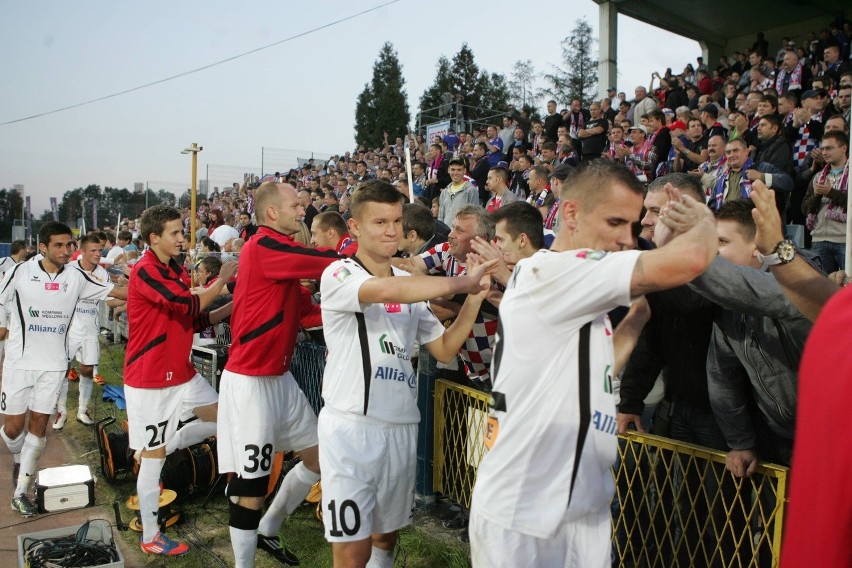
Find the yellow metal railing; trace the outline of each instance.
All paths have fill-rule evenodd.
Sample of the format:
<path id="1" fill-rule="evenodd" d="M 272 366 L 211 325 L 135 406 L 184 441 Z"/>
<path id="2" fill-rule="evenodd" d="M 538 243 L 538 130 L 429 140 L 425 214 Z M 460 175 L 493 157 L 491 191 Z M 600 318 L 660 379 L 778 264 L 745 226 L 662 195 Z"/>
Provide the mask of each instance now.
<path id="1" fill-rule="evenodd" d="M 433 487 L 435 491 L 443 493 L 466 508 L 470 508 L 470 500 L 478 466 L 486 452 L 484 444 L 484 431 L 488 410 L 489 394 L 470 388 L 438 379 L 435 384 Z"/>
<path id="2" fill-rule="evenodd" d="M 765 463 L 748 479 L 737 479 L 725 470 L 725 453 L 652 435 L 631 433 L 620 438 L 618 462 L 612 471 L 616 489 L 612 505 L 613 551 L 619 566 L 678 567 L 761 567 L 778 565 L 789 469 Z M 469 508 L 477 468 L 486 451 L 482 441 L 487 414 L 488 394 L 439 379 L 436 383 L 435 393 L 434 490 Z"/>

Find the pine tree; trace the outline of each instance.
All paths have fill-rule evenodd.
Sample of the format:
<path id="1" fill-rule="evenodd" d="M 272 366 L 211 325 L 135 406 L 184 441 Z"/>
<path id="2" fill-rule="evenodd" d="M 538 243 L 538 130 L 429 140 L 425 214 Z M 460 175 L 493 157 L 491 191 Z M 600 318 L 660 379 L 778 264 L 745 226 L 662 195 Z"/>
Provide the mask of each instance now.
<path id="1" fill-rule="evenodd" d="M 585 19 L 579 19 L 570 35 L 561 41 L 564 68 L 554 64 L 552 73 L 543 74 L 543 78 L 549 83 L 548 87 L 542 90 L 543 94 L 556 100 L 558 104 L 566 106 L 574 98 L 580 99 L 584 105 L 590 104 L 594 98 L 598 81 L 597 70 L 597 55 L 595 51 L 595 40 L 592 36 L 592 28 Z"/>
<path id="2" fill-rule="evenodd" d="M 431 86 L 427 88 L 421 96 L 419 107 L 421 115 L 420 120 L 421 125 L 430 124 L 449 117 L 452 92 L 450 61 L 446 57 L 441 56 L 438 61 L 436 78 Z"/>
<path id="3" fill-rule="evenodd" d="M 499 122 L 496 115 L 507 111 L 509 106 L 510 92 L 505 76 L 482 69 L 476 64 L 473 51 L 463 43 L 458 53 L 453 56 L 452 63 L 443 55 L 438 61 L 436 78 L 432 85 L 426 89 L 420 99 L 420 113 L 419 122 L 421 127 L 438 121 L 450 119 L 455 120 L 463 118 L 468 124 L 455 124 L 456 128 L 470 128 L 469 121 L 487 120 L 489 122 Z M 452 102 L 460 102 L 462 106 L 457 106 L 460 112 L 451 114 Z"/>
<path id="4" fill-rule="evenodd" d="M 454 91 L 464 106 L 463 114 L 466 121 L 474 122 L 487 119 L 488 122 L 496 122 L 495 111 L 500 112 L 506 111 L 508 107 L 508 87 L 503 75 L 488 72 L 477 65 L 472 51 L 465 42 L 459 51 L 453 58 L 451 83 Z"/>
<path id="5" fill-rule="evenodd" d="M 373 96 L 369 85 L 365 83 L 363 91 L 359 94 L 356 102 L 355 117 L 355 138 L 356 146 L 367 145 L 370 138 L 372 126 L 372 104 Z"/>
<path id="6" fill-rule="evenodd" d="M 479 116 L 483 119 L 487 119 L 488 122 L 503 127 L 499 117 L 495 117 L 495 112 L 504 113 L 508 111 L 510 95 L 510 91 L 504 75 L 496 73 L 492 73 L 488 74 L 484 69 L 480 74 L 478 82 L 480 97 L 480 105 L 483 110 Z"/>
<path id="7" fill-rule="evenodd" d="M 453 61 L 451 73 L 451 86 L 453 93 L 461 97 L 463 104 L 470 106 L 476 107 L 480 106 L 480 94 L 478 89 L 479 69 L 475 62 L 473 52 L 464 42 L 459 52 L 453 57 Z"/>
<path id="8" fill-rule="evenodd" d="M 373 76 L 370 84 L 359 95 L 356 105 L 356 120 L 355 129 L 356 143 L 360 144 L 364 143 L 371 148 L 383 145 L 383 134 L 387 133 L 391 141 L 398 136 L 404 136 L 408 131 L 410 116 L 401 65 L 390 42 L 384 44 L 373 67 Z"/>

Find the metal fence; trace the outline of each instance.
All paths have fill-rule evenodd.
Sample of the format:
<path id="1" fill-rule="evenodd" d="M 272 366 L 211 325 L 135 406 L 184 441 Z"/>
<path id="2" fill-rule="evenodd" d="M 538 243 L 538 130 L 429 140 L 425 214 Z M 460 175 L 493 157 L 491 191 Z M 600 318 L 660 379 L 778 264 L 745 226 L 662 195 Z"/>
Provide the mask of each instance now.
<path id="1" fill-rule="evenodd" d="M 327 351 L 325 347 L 311 342 L 301 342 L 296 344 L 290 369 L 297 383 L 304 393 L 314 411 L 318 414 L 323 405 L 321 394 L 321 384 Z"/>
<path id="2" fill-rule="evenodd" d="M 778 566 L 789 469 L 773 465 L 761 465 L 753 477 L 738 480 L 725 470 L 725 453 L 656 436 L 632 433 L 620 439 L 619 461 L 613 469 L 616 491 L 612 504 L 614 564 L 620 566 L 681 567 L 704 566 Z M 478 466 L 486 452 L 483 439 L 488 407 L 488 394 L 438 379 L 435 389 L 434 489 L 468 509 Z"/>

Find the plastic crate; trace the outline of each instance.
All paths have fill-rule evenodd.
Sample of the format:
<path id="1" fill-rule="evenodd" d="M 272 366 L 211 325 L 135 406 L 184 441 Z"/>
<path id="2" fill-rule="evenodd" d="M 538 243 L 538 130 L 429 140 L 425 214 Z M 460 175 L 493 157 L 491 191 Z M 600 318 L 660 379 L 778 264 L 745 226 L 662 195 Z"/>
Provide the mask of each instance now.
<path id="1" fill-rule="evenodd" d="M 31 539 L 36 540 L 71 536 L 75 535 L 83 525 L 53 529 L 18 535 L 18 568 L 25 568 L 27 566 L 24 556 L 25 551 L 24 543 Z M 108 543 L 116 544 L 113 536 L 112 527 L 109 523 L 103 520 L 94 520 L 89 523 L 87 540 L 102 541 Z M 100 564 L 90 568 L 124 568 L 125 564 L 125 560 L 117 544 L 116 549 L 119 560 L 106 564 Z"/>

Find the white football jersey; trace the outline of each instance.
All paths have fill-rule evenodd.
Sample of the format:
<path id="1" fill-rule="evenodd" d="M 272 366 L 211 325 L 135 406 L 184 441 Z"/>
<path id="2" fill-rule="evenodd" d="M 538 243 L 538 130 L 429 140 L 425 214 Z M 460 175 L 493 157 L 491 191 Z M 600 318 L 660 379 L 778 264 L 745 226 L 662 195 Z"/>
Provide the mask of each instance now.
<path id="1" fill-rule="evenodd" d="M 444 332 L 444 328 L 424 302 L 409 304 L 361 304 L 358 299 L 358 291 L 362 283 L 374 277 L 354 259 L 342 259 L 334 262 L 324 270 L 321 280 L 321 302 L 323 325 L 328 351 L 322 386 L 322 394 L 326 405 L 340 411 L 371 417 L 390 423 L 407 424 L 419 423 L 420 414 L 416 404 L 417 378 L 411 363 L 411 353 L 416 340 L 425 345 L 439 338 Z M 394 276 L 409 276 L 406 272 L 393 268 Z"/>
<path id="2" fill-rule="evenodd" d="M 0 261 L 0 279 L 4 276 L 7 271 L 17 265 L 17 264 L 12 257 L 3 257 Z"/>
<path id="3" fill-rule="evenodd" d="M 485 444 L 491 448 L 479 466 L 473 497 L 473 507 L 489 521 L 501 527 L 543 539 L 552 537 L 565 519 L 573 520 L 609 507 L 614 488 L 610 468 L 617 457 L 616 410 L 612 387 L 613 352 L 612 329 L 607 313 L 615 307 L 630 304 L 630 282 L 639 251 L 608 253 L 599 251 L 578 250 L 562 252 L 541 251 L 517 264 L 502 300 L 492 368 L 494 383 Z M 585 387 L 586 398 L 580 400 L 579 360 L 581 329 L 587 324 L 589 380 Z M 581 412 L 589 418 L 581 421 Z M 578 456 L 578 442 L 583 444 Z"/>
<path id="4" fill-rule="evenodd" d="M 5 367 L 24 370 L 57 371 L 66 370 L 68 361 L 67 346 L 67 334 L 79 299 L 105 299 L 114 286 L 110 282 L 98 283 L 72 264 L 62 267 L 57 274 L 50 274 L 44 271 L 40 260 L 34 258 L 9 270 L 0 285 L 0 304 L 4 309 L 8 307 L 8 323 L 9 333 L 6 349 Z"/>
<path id="5" fill-rule="evenodd" d="M 77 304 L 69 333 L 73 336 L 80 338 L 95 336 L 99 335 L 100 328 L 99 321 L 99 300 L 89 299 L 80 299 Z M 96 282 L 102 284 L 110 283 L 109 275 L 105 269 L 99 265 L 95 266 L 94 270 L 90 271 L 86 270 L 81 264 L 79 259 L 68 264 L 73 266 L 85 273 L 87 277 Z"/>

